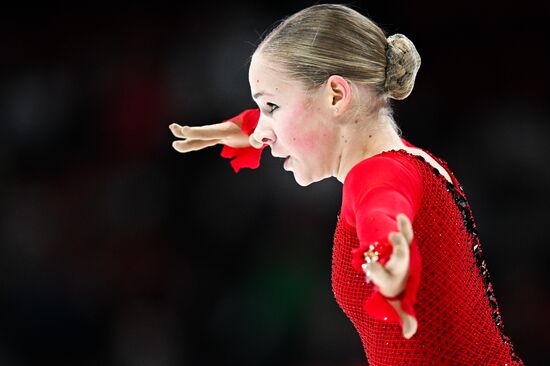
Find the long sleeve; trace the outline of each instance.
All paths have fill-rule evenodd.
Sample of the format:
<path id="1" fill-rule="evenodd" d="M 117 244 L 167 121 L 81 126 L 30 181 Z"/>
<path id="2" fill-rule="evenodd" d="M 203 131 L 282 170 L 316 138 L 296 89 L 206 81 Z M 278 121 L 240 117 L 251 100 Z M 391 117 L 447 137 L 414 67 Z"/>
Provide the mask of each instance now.
<path id="1" fill-rule="evenodd" d="M 389 232 L 398 231 L 396 216 L 401 213 L 405 214 L 413 224 L 422 198 L 422 180 L 420 175 L 413 165 L 405 160 L 388 157 L 380 154 L 358 164 L 352 168 L 345 180 L 342 213 L 349 225 L 355 228 L 360 243 L 359 247 L 352 250 L 352 266 L 364 274 L 361 265 L 365 263 L 364 253 L 373 245 L 379 254 L 379 262 L 383 265 L 388 261 L 391 255 L 392 247 L 388 238 Z M 402 309 L 410 315 L 415 316 L 413 305 L 416 301 L 416 293 L 419 285 L 421 268 L 421 262 L 417 244 L 414 238 L 410 248 L 410 267 L 405 290 L 399 297 Z M 365 304 L 365 312 L 377 318 L 401 322 L 400 318 L 395 310 L 384 296 L 375 288 Z"/>
<path id="2" fill-rule="evenodd" d="M 230 163 L 236 173 L 242 168 L 246 168 L 255 169 L 259 166 L 262 152 L 265 147 L 265 145 L 259 149 L 257 149 L 251 146 L 250 147 L 236 148 L 225 145 L 221 152 L 221 156 L 225 158 L 232 159 Z M 242 112 L 236 116 L 226 120 L 237 124 L 246 135 L 250 136 L 256 127 L 260 116 L 260 109 L 249 109 Z"/>

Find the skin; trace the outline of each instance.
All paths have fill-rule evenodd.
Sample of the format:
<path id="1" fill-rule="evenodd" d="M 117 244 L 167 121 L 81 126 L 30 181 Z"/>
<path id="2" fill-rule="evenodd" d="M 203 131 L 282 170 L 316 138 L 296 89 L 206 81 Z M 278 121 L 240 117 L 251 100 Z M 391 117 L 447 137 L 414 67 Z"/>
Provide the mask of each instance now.
<path id="1" fill-rule="evenodd" d="M 331 75 L 323 85 L 310 92 L 299 82 L 290 79 L 260 52 L 256 52 L 252 58 L 249 73 L 250 92 L 262 112 L 254 133 L 249 137 L 242 132 L 237 121 L 197 127 L 182 126 L 173 122 L 169 127 L 175 137 L 182 139 L 173 143 L 174 150 L 184 153 L 220 144 L 236 147 L 253 146 L 258 148 L 265 144 L 269 146 L 274 157 L 285 159 L 284 168 L 293 173 L 297 183 L 304 186 L 333 176 L 343 183 L 350 169 L 361 161 L 384 151 L 401 149 L 422 157 L 451 182 L 450 176 L 434 159 L 422 150 L 405 146 L 386 115 L 375 113 L 354 113 L 360 105 L 365 105 L 376 97 L 368 88 L 360 87 L 338 75 Z M 402 213 L 397 217 L 398 231 L 389 233 L 389 239 L 393 246 L 392 256 L 385 266 L 374 262 L 362 268 L 384 296 L 393 297 L 403 292 L 409 269 L 409 247 L 413 237 L 411 221 Z M 390 302 L 402 319 L 403 336 L 409 340 L 417 330 L 416 320 L 404 312 L 398 300 Z"/>

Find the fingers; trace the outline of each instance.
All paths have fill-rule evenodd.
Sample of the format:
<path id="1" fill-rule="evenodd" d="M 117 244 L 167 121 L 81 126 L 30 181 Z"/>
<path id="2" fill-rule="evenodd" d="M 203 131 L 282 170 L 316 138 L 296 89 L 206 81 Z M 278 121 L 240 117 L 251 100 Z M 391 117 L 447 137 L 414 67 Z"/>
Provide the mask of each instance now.
<path id="1" fill-rule="evenodd" d="M 380 291 L 384 296 L 393 297 L 402 292 L 405 284 L 405 281 L 409 266 L 409 246 L 403 234 L 399 232 L 393 232 L 389 234 L 389 239 L 393 246 L 393 250 L 390 258 L 384 266 L 377 262 L 373 262 L 363 265 L 363 269 L 367 276 L 367 281 L 372 280 L 378 286 Z"/>
<path id="2" fill-rule="evenodd" d="M 391 256 L 389 260 L 386 264 L 386 269 L 392 273 L 397 274 L 401 274 L 407 272 L 409 264 L 409 244 L 406 239 L 404 235 L 400 232 L 393 232 L 389 234 L 389 239 L 393 246 L 393 250 Z"/>
<path id="3" fill-rule="evenodd" d="M 200 150 L 207 147 L 216 145 L 221 141 L 217 140 L 180 140 L 178 141 L 174 141 L 172 145 L 175 150 L 181 153 L 183 153 Z"/>
<path id="4" fill-rule="evenodd" d="M 182 130 L 183 127 L 176 123 L 173 123 L 169 125 L 169 128 L 173 135 L 178 138 L 185 138 L 185 137 Z"/>
<path id="5" fill-rule="evenodd" d="M 418 326 L 417 320 L 413 317 L 407 314 L 405 314 L 402 318 L 403 322 L 402 331 L 404 338 L 409 339 L 416 333 Z"/>
<path id="6" fill-rule="evenodd" d="M 403 234 L 409 245 L 412 242 L 413 238 L 413 230 L 411 222 L 405 214 L 398 214 L 397 217 L 398 227 L 399 231 Z"/>
<path id="7" fill-rule="evenodd" d="M 377 285 L 383 296 L 390 297 L 395 297 L 403 291 L 405 285 L 410 263 L 410 247 L 413 237 L 413 229 L 410 221 L 405 214 L 399 214 L 397 217 L 399 231 L 389 233 L 388 238 L 392 245 L 392 253 L 390 258 L 384 266 L 378 262 L 364 263 L 363 268 L 367 277 L 367 282 L 371 280 Z M 403 321 L 403 336 L 407 339 L 411 338 L 416 332 L 417 326 L 416 319 L 405 313 L 399 308 L 401 317 Z"/>
<path id="8" fill-rule="evenodd" d="M 417 332 L 418 324 L 416 318 L 407 313 L 402 309 L 400 301 L 390 301 L 390 303 L 399 315 L 402 321 L 402 333 L 405 339 L 409 339 Z"/>
<path id="9" fill-rule="evenodd" d="M 231 122 L 224 122 L 210 125 L 193 127 L 187 126 L 181 126 L 176 123 L 171 124 L 169 127 L 173 134 L 178 138 L 199 139 L 209 140 L 226 138 L 233 133 L 240 132 L 240 128 L 235 124 Z"/>
<path id="10" fill-rule="evenodd" d="M 367 281 L 372 281 L 380 288 L 386 288 L 392 285 L 393 281 L 393 277 L 391 273 L 383 266 L 377 262 L 373 262 L 369 263 L 366 263 L 361 266 L 365 272 L 367 277 Z"/>

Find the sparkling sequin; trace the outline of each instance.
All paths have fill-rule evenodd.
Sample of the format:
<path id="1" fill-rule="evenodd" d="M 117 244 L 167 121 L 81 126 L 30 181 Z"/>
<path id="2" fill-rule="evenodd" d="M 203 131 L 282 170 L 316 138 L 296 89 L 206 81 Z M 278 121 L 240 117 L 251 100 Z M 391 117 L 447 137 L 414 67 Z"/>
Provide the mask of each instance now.
<path id="1" fill-rule="evenodd" d="M 505 335 L 500 314 L 489 276 L 488 267 L 483 255 L 472 213 L 462 188 L 442 160 L 436 159 L 451 175 L 455 184 L 451 183 L 420 156 L 414 156 L 404 151 L 391 151 L 392 157 L 414 163 L 423 177 L 423 202 L 413 224 L 414 234 L 418 241 L 423 263 L 422 280 L 417 296 L 418 301 L 415 306 L 419 327 L 417 333 L 409 341 L 403 338 L 398 325 L 368 317 L 363 310 L 363 303 L 373 289 L 373 285 L 359 280 L 350 265 L 351 249 L 358 247 L 359 242 L 355 231 L 339 218 L 336 230 L 333 251 L 332 278 L 334 297 L 355 326 L 362 340 L 369 363 L 373 365 L 426 364 L 448 365 L 498 364 L 523 365 L 522 361 L 514 352 L 510 339 Z M 347 278 L 353 278 L 352 284 L 348 284 Z"/>
<path id="2" fill-rule="evenodd" d="M 486 262 L 483 257 L 478 237 L 478 233 L 475 222 L 473 218 L 472 212 L 465 196 L 462 185 L 457 184 L 460 192 L 456 190 L 455 185 L 450 182 L 446 181 L 446 190 L 451 193 L 456 204 L 459 209 L 464 222 L 465 228 L 472 237 L 474 245 L 471 247 L 485 284 L 487 297 L 492 308 L 492 312 L 493 318 L 500 331 L 500 335 L 504 342 L 510 346 L 512 359 L 521 363 L 521 359 L 514 352 L 510 339 L 505 334 L 503 324 L 498 307 L 498 303 L 494 294 L 490 276 Z M 453 176 L 453 174 L 448 168 L 446 162 L 441 159 L 434 157 L 440 165 L 444 166 Z M 436 176 L 441 176 L 437 168 L 435 171 Z M 418 156 L 419 160 L 424 160 L 422 157 Z M 454 175 L 452 180 L 456 181 Z"/>

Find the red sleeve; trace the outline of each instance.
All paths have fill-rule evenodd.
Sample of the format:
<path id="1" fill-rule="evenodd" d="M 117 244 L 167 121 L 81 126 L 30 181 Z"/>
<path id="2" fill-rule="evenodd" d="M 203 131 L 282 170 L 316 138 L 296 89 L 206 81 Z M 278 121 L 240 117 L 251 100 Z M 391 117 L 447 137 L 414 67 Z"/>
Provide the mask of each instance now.
<path id="1" fill-rule="evenodd" d="M 230 163 L 236 173 L 242 168 L 248 168 L 255 169 L 259 166 L 262 152 L 266 145 L 259 149 L 252 147 L 236 148 L 225 145 L 221 152 L 221 157 L 232 159 Z M 249 136 L 253 133 L 257 125 L 260 115 L 260 109 L 247 109 L 236 116 L 225 121 L 229 121 L 235 123 L 240 126 L 242 131 Z"/>
<path id="2" fill-rule="evenodd" d="M 342 213 L 350 225 L 355 227 L 360 243 L 359 247 L 352 251 L 352 266 L 364 275 L 361 265 L 365 263 L 364 254 L 372 243 L 379 253 L 379 261 L 383 266 L 389 259 L 393 250 L 388 238 L 389 232 L 398 231 L 396 216 L 400 213 L 405 214 L 414 226 L 414 220 L 422 198 L 422 180 L 420 174 L 411 162 L 402 157 L 383 153 L 359 163 L 349 172 L 344 184 L 344 193 Z M 402 310 L 415 317 L 414 306 L 416 299 L 416 294 L 419 284 L 421 268 L 421 261 L 417 243 L 413 238 L 410 248 L 410 269 L 405 289 L 400 296 Z M 365 303 L 365 311 L 372 316 L 381 319 L 387 319 L 391 321 L 401 322 L 400 316 L 376 287 Z"/>

